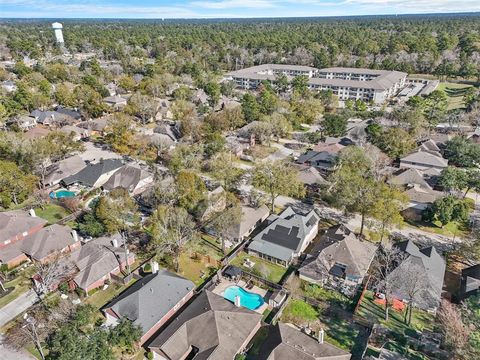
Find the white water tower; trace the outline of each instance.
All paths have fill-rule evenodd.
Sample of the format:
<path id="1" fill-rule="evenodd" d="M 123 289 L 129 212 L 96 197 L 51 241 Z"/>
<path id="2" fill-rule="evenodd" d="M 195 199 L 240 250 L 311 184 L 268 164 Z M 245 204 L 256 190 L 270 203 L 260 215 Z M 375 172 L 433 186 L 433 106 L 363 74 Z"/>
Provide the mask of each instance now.
<path id="1" fill-rule="evenodd" d="M 56 22 L 52 24 L 52 28 L 54 29 L 56 40 L 56 42 L 60 44 L 64 44 L 64 41 L 62 31 L 63 27 L 61 23 Z"/>

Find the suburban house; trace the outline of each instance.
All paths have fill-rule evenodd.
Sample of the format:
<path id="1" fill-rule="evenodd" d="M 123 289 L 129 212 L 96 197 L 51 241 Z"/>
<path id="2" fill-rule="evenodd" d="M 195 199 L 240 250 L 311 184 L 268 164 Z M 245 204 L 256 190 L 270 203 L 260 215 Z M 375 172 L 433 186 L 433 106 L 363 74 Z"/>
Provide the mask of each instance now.
<path id="1" fill-rule="evenodd" d="M 202 359 L 207 360 L 233 360 L 237 354 L 244 350 L 250 341 L 261 326 L 262 315 L 242 307 L 238 307 L 224 298 L 209 291 L 205 290 L 186 307 L 157 337 L 153 339 L 149 346 L 154 354 L 154 359 L 166 360 Z"/>
<path id="2" fill-rule="evenodd" d="M 53 186 L 59 184 L 64 178 L 68 177 L 77 173 L 87 166 L 84 160 L 78 155 L 75 155 L 70 157 L 52 164 L 48 169 L 48 173 L 45 177 L 43 184 L 46 186 Z"/>
<path id="3" fill-rule="evenodd" d="M 108 179 L 112 176 L 115 171 L 119 169 L 123 165 L 123 161 L 120 159 L 108 159 L 104 160 L 101 160 L 97 163 L 90 163 L 85 167 L 77 173 L 62 179 L 62 183 L 66 186 L 70 186 L 76 184 L 88 188 L 97 188 L 101 186 L 106 183 Z"/>
<path id="4" fill-rule="evenodd" d="M 421 170 L 436 169 L 440 171 L 448 166 L 448 160 L 443 158 L 440 153 L 435 151 L 427 150 L 421 147 L 417 151 L 410 154 L 400 159 L 400 168 L 413 168 Z"/>
<path id="5" fill-rule="evenodd" d="M 415 306 L 428 311 L 435 312 L 441 300 L 441 296 L 443 287 L 443 283 L 446 266 L 445 261 L 432 245 L 421 249 L 410 240 L 407 240 L 394 245 L 404 254 L 405 258 L 401 260 L 399 264 L 388 276 L 397 279 L 395 282 L 397 285 L 393 295 L 400 300 L 408 300 L 408 287 L 410 282 L 407 278 L 411 272 L 412 268 L 419 272 L 417 281 L 422 285 L 421 294 L 415 302 Z M 406 281 L 401 281 L 405 278 Z"/>
<path id="6" fill-rule="evenodd" d="M 103 189 L 110 191 L 116 188 L 121 188 L 126 189 L 132 196 L 137 195 L 143 192 L 149 186 L 153 183 L 154 179 L 154 175 L 151 173 L 145 170 L 138 164 L 127 164 L 117 169 L 113 174 L 103 185 Z"/>
<path id="7" fill-rule="evenodd" d="M 240 221 L 231 226 L 227 233 L 229 233 L 228 240 L 235 244 L 241 242 L 249 236 L 261 223 L 267 219 L 270 213 L 269 209 L 266 205 L 262 205 L 258 207 L 253 207 L 245 205 L 241 206 L 242 211 L 242 215 Z"/>
<path id="8" fill-rule="evenodd" d="M 81 115 L 79 111 L 60 107 L 58 107 L 53 111 L 46 111 L 36 110 L 32 111 L 30 115 L 36 118 L 37 122 L 44 125 L 51 126 L 55 126 L 60 127 L 66 125 L 74 125 L 81 121 Z"/>
<path id="9" fill-rule="evenodd" d="M 165 120 L 169 120 L 173 119 L 173 114 L 171 110 L 171 104 L 169 99 L 163 98 L 158 100 L 158 110 L 156 115 L 155 118 L 157 121 Z"/>
<path id="10" fill-rule="evenodd" d="M 297 179 L 301 182 L 310 190 L 317 190 L 320 186 L 328 184 L 328 182 L 320 173 L 314 166 L 303 165 L 299 165 L 295 168 L 297 168 Z"/>
<path id="11" fill-rule="evenodd" d="M 429 169 L 424 171 L 414 168 L 406 168 L 408 169 L 403 169 L 388 180 L 389 184 L 397 186 L 404 190 L 409 199 L 409 203 L 402 212 L 404 216 L 414 219 L 420 219 L 422 216 L 422 212 L 426 209 L 436 200 L 441 198 L 445 195 L 441 192 L 433 189 L 433 185 L 435 184 L 440 173 L 437 169 Z"/>
<path id="12" fill-rule="evenodd" d="M 153 273 L 139 280 L 122 293 L 102 309 L 107 319 L 107 325 L 116 325 L 118 321 L 124 317 L 132 321 L 134 325 L 139 325 L 142 330 L 142 335 L 139 343 L 142 344 L 148 339 L 178 311 L 193 295 L 195 287 L 194 283 L 176 274 L 162 269 L 158 271 L 158 265 L 154 263 L 153 269 Z M 206 324 L 203 324 L 199 330 L 202 331 Z"/>
<path id="13" fill-rule="evenodd" d="M 126 254 L 124 249 L 121 245 L 119 233 L 114 235 L 102 237 L 93 239 L 85 243 L 78 249 L 72 252 L 69 259 L 74 264 L 78 270 L 73 279 L 75 286 L 83 290 L 88 295 L 89 291 L 102 286 L 114 276 L 119 274 L 126 268 L 127 264 L 131 265 L 135 260 L 135 254 L 130 252 Z"/>
<path id="14" fill-rule="evenodd" d="M 303 164 L 307 165 L 312 166 L 321 170 L 328 171 L 332 171 L 336 162 L 337 155 L 322 151 L 323 152 L 318 152 L 313 150 L 309 150 L 304 154 L 300 155 L 296 161 L 299 164 Z"/>
<path id="15" fill-rule="evenodd" d="M 6 80 L 1 83 L 1 87 L 8 93 L 9 93 L 13 92 L 17 90 L 17 86 L 16 85 L 13 81 L 10 80 Z"/>
<path id="16" fill-rule="evenodd" d="M 286 266 L 290 264 L 292 260 L 302 254 L 313 239 L 314 239 L 318 232 L 319 217 L 314 210 L 305 215 L 296 213 L 290 206 L 279 215 L 272 214 L 267 220 L 270 224 L 257 235 L 253 239 L 253 240 L 248 246 L 248 252 L 266 260 Z"/>
<path id="17" fill-rule="evenodd" d="M 109 116 L 108 115 L 103 117 L 95 119 L 82 122 L 76 125 L 78 126 L 78 127 L 89 130 L 90 134 L 93 135 L 103 135 L 106 127 L 107 127 L 108 123 Z"/>
<path id="18" fill-rule="evenodd" d="M 290 360 L 294 359 L 301 360 L 350 360 L 351 354 L 333 345 L 323 341 L 324 333 L 322 332 L 315 338 L 300 331 L 290 325 L 279 322 L 275 325 L 269 325 L 266 327 L 268 334 L 261 344 L 258 354 L 252 356 L 252 360 Z"/>
<path id="19" fill-rule="evenodd" d="M 348 295 L 354 295 L 358 286 L 361 284 L 375 256 L 377 249 L 376 245 L 367 241 L 361 240 L 349 229 L 343 225 L 337 225 L 330 228 L 322 235 L 321 240 L 312 253 L 307 256 L 299 270 L 299 274 L 300 278 L 309 282 L 321 285 L 327 285 L 338 289 Z"/>
<path id="20" fill-rule="evenodd" d="M 81 139 L 85 139 L 89 137 L 91 133 L 88 129 L 85 129 L 78 126 L 72 125 L 65 125 L 59 129 L 59 131 L 68 134 L 73 134 L 73 140 L 76 141 L 80 141 Z"/>
<path id="21" fill-rule="evenodd" d="M 49 129 L 37 126 L 28 130 L 24 133 L 24 138 L 31 140 L 40 139 L 46 137 L 51 131 Z"/>
<path id="22" fill-rule="evenodd" d="M 207 192 L 206 199 L 201 201 L 197 208 L 196 213 L 197 218 L 201 221 L 205 221 L 213 214 L 220 211 L 224 210 L 226 206 L 226 192 L 222 186 L 218 186 L 213 189 Z"/>
<path id="23" fill-rule="evenodd" d="M 68 253 L 73 251 L 81 246 L 76 231 L 67 226 L 54 224 L 43 228 L 27 237 L 19 243 L 21 251 L 34 261 L 43 263 L 47 263 L 60 253 Z"/>
<path id="24" fill-rule="evenodd" d="M 117 95 L 113 95 L 115 96 L 109 96 L 104 98 L 103 101 L 105 104 L 117 110 L 122 108 L 126 106 L 127 104 L 127 99 Z"/>
<path id="25" fill-rule="evenodd" d="M 36 216 L 34 211 L 32 210 L 28 213 L 18 210 L 13 211 L 0 212 L 0 264 L 6 264 L 10 269 L 28 260 L 27 256 L 20 250 L 20 243 L 27 237 L 41 230 L 47 223 L 47 221 Z"/>
<path id="26" fill-rule="evenodd" d="M 26 115 L 20 115 L 20 116 L 13 118 L 11 121 L 7 122 L 11 125 L 12 124 L 16 124 L 21 130 L 26 131 L 27 131 L 36 127 L 37 126 L 37 122 L 35 117 L 30 116 Z"/>
<path id="27" fill-rule="evenodd" d="M 461 301 L 470 296 L 474 296 L 480 293 L 480 264 L 477 264 L 462 270 L 460 287 L 458 295 L 458 300 Z"/>

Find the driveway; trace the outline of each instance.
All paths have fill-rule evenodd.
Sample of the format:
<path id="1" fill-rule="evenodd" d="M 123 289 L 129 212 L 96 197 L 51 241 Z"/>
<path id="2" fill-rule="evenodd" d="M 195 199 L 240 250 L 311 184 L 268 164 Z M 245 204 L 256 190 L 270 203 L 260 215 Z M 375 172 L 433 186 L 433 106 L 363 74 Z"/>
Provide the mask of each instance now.
<path id="1" fill-rule="evenodd" d="M 0 327 L 2 327 L 7 323 L 25 311 L 36 302 L 38 298 L 36 294 L 33 290 L 29 290 L 29 291 L 23 294 L 0 309 Z"/>
<path id="2" fill-rule="evenodd" d="M 0 338 L 0 359 L 5 360 L 36 360 L 36 358 L 32 355 L 28 353 L 24 350 L 23 349 L 18 351 L 13 350 L 5 348 L 2 343 L 3 338 Z"/>

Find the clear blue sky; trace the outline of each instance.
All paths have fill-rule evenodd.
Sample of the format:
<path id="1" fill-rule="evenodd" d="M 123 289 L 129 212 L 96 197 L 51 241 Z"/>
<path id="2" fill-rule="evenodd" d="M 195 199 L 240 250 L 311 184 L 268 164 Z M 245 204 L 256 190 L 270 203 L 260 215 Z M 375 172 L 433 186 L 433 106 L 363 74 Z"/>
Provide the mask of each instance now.
<path id="1" fill-rule="evenodd" d="M 355 15 L 459 12 L 480 11 L 480 0 L 169 0 L 20 0 L 0 0 L 0 17 L 45 18 L 208 18 L 231 17 L 279 17 Z"/>

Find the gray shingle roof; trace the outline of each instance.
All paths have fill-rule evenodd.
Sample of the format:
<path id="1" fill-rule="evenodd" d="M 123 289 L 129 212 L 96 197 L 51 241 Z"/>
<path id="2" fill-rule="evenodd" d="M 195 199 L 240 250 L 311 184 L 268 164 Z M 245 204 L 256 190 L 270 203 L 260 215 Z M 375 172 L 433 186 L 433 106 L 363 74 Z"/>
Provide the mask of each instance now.
<path id="1" fill-rule="evenodd" d="M 140 168 L 137 164 L 127 164 L 118 169 L 107 181 L 102 187 L 107 190 L 112 190 L 119 187 L 123 188 L 129 191 L 133 191 L 138 185 L 142 181 L 150 177 L 154 178 L 152 174 Z"/>
<path id="2" fill-rule="evenodd" d="M 249 244 L 248 249 L 285 261 L 289 261 L 295 253 L 299 253 L 308 235 L 314 226 L 318 224 L 319 218 L 314 209 L 306 215 L 297 214 L 291 207 L 288 207 L 277 217 L 262 231 L 258 235 L 254 237 L 253 241 Z"/>
<path id="3" fill-rule="evenodd" d="M 417 151 L 404 157 L 400 160 L 403 161 L 414 162 L 420 165 L 426 165 L 426 167 L 430 166 L 443 167 L 448 167 L 448 160 L 441 157 L 435 155 L 430 152 L 424 151 Z"/>
<path id="4" fill-rule="evenodd" d="M 268 217 L 270 211 L 267 206 L 263 205 L 261 207 L 255 208 L 248 206 L 242 206 L 242 216 L 240 221 L 232 226 L 228 231 L 231 238 L 235 239 L 239 239 L 246 235 L 249 230 L 259 221 Z"/>
<path id="5" fill-rule="evenodd" d="M 399 249 L 408 255 L 389 276 L 398 276 L 401 280 L 402 273 L 413 266 L 420 268 L 423 280 L 427 286 L 425 290 L 425 295 L 421 297 L 421 300 L 416 300 L 419 307 L 427 309 L 433 307 L 437 307 L 441 297 L 443 285 L 443 281 L 446 267 L 445 261 L 432 246 L 421 249 L 411 241 L 407 240 L 396 244 Z M 395 290 L 395 295 L 400 298 L 409 299 L 405 289 L 401 285 L 399 281 L 400 287 Z"/>
<path id="6" fill-rule="evenodd" d="M 123 247 L 113 247 L 111 241 L 114 239 L 120 239 L 120 235 L 116 234 L 111 236 L 98 238 L 92 240 L 79 248 L 70 255 L 70 260 L 76 265 L 79 270 L 74 279 L 75 283 L 82 289 L 86 289 L 91 285 L 116 269 L 125 261 L 125 251 Z M 132 259 L 135 255 L 131 252 L 128 257 Z"/>
<path id="7" fill-rule="evenodd" d="M 77 155 L 68 158 L 60 161 L 54 164 L 49 168 L 49 172 L 45 179 L 45 184 L 53 184 L 58 182 L 65 178 L 77 173 L 81 170 L 86 167 L 86 164 L 82 158 Z"/>
<path id="8" fill-rule="evenodd" d="M 158 273 L 149 275 L 138 281 L 131 286 L 111 302 L 104 307 L 104 310 L 111 309 L 119 318 L 126 317 L 135 324 L 141 326 L 144 334 L 156 324 L 186 296 L 191 291 L 195 288 L 194 283 L 169 271 L 162 269 Z"/>
<path id="9" fill-rule="evenodd" d="M 238 307 L 222 297 L 211 292 L 204 291 L 163 330 L 152 342 L 150 346 L 154 351 L 171 360 L 179 360 L 193 348 L 199 349 L 194 359 L 205 360 L 222 360 L 233 359 L 247 340 L 258 327 L 263 316 L 243 307 Z"/>
<path id="10" fill-rule="evenodd" d="M 51 254 L 56 253 L 76 243 L 72 235 L 72 228 L 55 224 L 50 226 L 42 228 L 41 230 L 27 237 L 21 241 L 21 250 L 26 254 L 35 260 L 40 261 Z"/>
<path id="11" fill-rule="evenodd" d="M 72 184 L 77 183 L 87 186 L 94 186 L 94 185 L 102 175 L 116 169 L 120 168 L 123 164 L 122 160 L 118 159 L 106 159 L 94 164 L 89 164 L 84 168 L 77 173 L 68 177 L 63 179 L 63 183 L 68 186 Z"/>
<path id="12" fill-rule="evenodd" d="M 304 262 L 299 270 L 300 274 L 316 280 L 321 280 L 337 264 L 341 264 L 345 266 L 345 271 L 344 275 L 348 277 L 363 278 L 366 274 L 375 255 L 377 248 L 375 244 L 358 239 L 353 232 L 341 225 L 338 225 L 331 228 L 322 236 L 321 240 L 312 253 L 312 255 L 308 255 Z"/>
<path id="13" fill-rule="evenodd" d="M 2 242 L 18 235 L 22 235 L 22 233 L 27 232 L 33 228 L 38 226 L 47 224 L 47 221 L 41 218 L 37 217 L 32 217 L 27 213 L 23 211 L 19 210 L 14 210 L 16 211 L 0 212 L 0 242 Z"/>
<path id="14" fill-rule="evenodd" d="M 337 347 L 326 342 L 320 343 L 315 339 L 286 324 L 279 322 L 276 326 L 268 325 L 268 336 L 262 343 L 257 356 L 254 356 L 254 360 L 290 360 L 294 359 L 299 360 L 350 360 L 351 354 Z"/>

